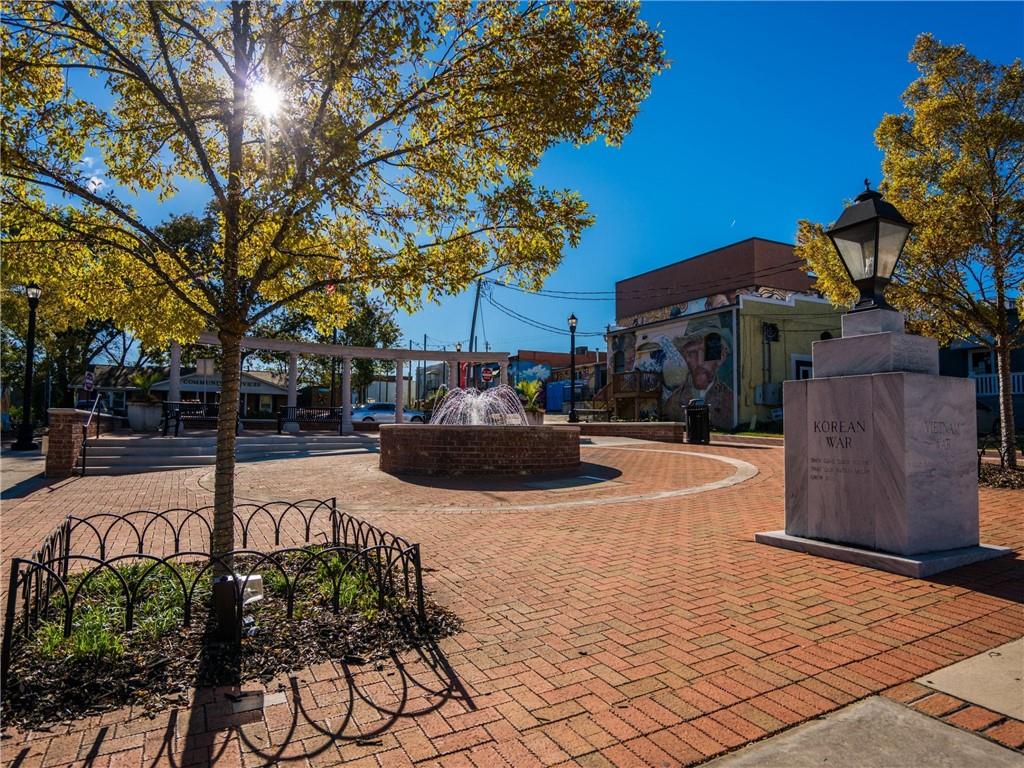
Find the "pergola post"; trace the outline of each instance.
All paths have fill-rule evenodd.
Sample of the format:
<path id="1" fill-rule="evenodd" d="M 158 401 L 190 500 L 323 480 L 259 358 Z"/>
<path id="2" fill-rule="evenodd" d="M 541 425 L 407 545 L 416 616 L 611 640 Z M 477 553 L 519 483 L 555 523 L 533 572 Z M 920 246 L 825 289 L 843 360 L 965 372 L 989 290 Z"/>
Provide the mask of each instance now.
<path id="1" fill-rule="evenodd" d="M 172 402 L 181 402 L 181 347 L 179 342 L 175 341 L 171 341 L 170 345 L 169 384 L 168 400 Z"/>
<path id="2" fill-rule="evenodd" d="M 286 417 L 282 426 L 283 431 L 291 433 L 296 433 L 300 431 L 296 410 L 297 404 L 298 360 L 296 352 L 291 352 L 289 356 L 287 407 Z"/>
<path id="3" fill-rule="evenodd" d="M 453 360 L 448 363 L 448 390 L 451 391 L 458 387 L 458 370 L 459 362 Z"/>
<path id="4" fill-rule="evenodd" d="M 404 415 L 403 411 L 404 407 L 404 361 L 400 359 L 394 360 L 395 368 L 395 424 L 403 423 L 404 419 Z"/>
<path id="5" fill-rule="evenodd" d="M 499 363 L 499 385 L 508 385 L 508 368 L 507 363 L 503 365 Z"/>
<path id="6" fill-rule="evenodd" d="M 342 434 L 348 434 L 353 433 L 351 401 L 351 386 L 352 358 L 347 356 L 342 356 L 341 381 L 341 406 L 342 410 L 341 421 L 341 428 Z"/>

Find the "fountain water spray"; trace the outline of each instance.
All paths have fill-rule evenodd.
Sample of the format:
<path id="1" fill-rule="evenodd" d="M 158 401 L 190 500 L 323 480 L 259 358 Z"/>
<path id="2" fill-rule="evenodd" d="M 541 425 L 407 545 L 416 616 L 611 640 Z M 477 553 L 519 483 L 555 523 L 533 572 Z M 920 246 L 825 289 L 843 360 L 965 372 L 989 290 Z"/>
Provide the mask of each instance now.
<path id="1" fill-rule="evenodd" d="M 484 425 L 527 426 L 528 422 L 524 409 L 515 390 L 505 384 L 497 387 L 484 390 L 470 389 L 454 389 L 448 392 L 438 407 L 434 410 L 430 423 L 437 425 Z"/>

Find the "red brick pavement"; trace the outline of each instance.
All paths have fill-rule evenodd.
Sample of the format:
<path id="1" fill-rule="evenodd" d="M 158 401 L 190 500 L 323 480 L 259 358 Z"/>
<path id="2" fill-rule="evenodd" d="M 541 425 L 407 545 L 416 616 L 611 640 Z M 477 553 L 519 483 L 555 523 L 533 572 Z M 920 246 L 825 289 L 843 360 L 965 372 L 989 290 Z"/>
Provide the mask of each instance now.
<path id="1" fill-rule="evenodd" d="M 352 765 L 529 766 L 533 765 L 654 766 L 691 765 L 882 690 L 958 725 L 1019 749 L 1022 724 L 902 686 L 920 675 L 1024 635 L 1024 562 L 1014 557 L 968 567 L 930 580 L 916 580 L 758 545 L 752 533 L 783 526 L 780 449 L 707 448 L 703 452 L 737 457 L 756 464 L 761 473 L 741 485 L 689 496 L 532 510 L 479 494 L 480 514 L 430 513 L 451 498 L 451 490 L 405 483 L 381 509 L 360 514 L 423 544 L 428 589 L 465 619 L 465 631 L 441 643 L 441 656 L 410 654 L 378 668 L 324 663 L 268 684 L 243 686 L 252 696 L 228 698 L 222 690 L 198 690 L 191 701 L 151 719 L 127 709 L 29 734 L 13 733 L 2 745 L 8 765 Z M 116 478 L 89 477 L 56 484 L 4 507 L 4 557 L 28 551 L 65 513 L 193 505 L 210 499 L 200 484 L 204 469 Z M 399 483 L 343 456 L 257 464 L 263 494 L 324 487 L 343 500 L 366 498 L 365 485 Z M 983 541 L 1024 549 L 1024 494 L 986 489 L 981 492 Z M 692 446 L 649 445 L 648 451 L 601 449 L 601 464 L 638 466 L 619 477 L 655 477 L 655 486 L 686 473 L 687 464 L 712 464 L 669 453 Z"/>

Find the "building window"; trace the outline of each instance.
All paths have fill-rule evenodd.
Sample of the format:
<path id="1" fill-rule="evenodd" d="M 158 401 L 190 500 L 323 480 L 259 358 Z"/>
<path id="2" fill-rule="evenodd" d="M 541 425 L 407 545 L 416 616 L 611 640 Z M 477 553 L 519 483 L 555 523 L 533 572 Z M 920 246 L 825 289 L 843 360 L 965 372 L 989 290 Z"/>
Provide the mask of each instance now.
<path id="1" fill-rule="evenodd" d="M 722 359 L 722 338 L 719 334 L 711 333 L 705 339 L 705 350 L 704 359 L 707 361 L 717 361 Z"/>
<path id="2" fill-rule="evenodd" d="M 969 353 L 970 374 L 975 376 L 982 375 L 989 375 L 993 373 L 992 356 L 988 350 L 974 350 Z"/>
<path id="3" fill-rule="evenodd" d="M 259 411 L 262 413 L 273 413 L 273 396 L 268 394 L 261 394 L 259 397 Z"/>

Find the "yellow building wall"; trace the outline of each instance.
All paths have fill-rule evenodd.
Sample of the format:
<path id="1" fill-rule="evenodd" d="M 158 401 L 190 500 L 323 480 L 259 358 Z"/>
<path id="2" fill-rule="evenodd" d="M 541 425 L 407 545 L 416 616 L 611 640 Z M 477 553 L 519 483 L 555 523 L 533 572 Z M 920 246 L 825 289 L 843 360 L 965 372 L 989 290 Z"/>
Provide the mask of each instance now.
<path id="1" fill-rule="evenodd" d="M 837 338 L 841 335 L 841 311 L 826 303 L 794 299 L 794 306 L 756 301 L 744 298 L 738 319 L 740 344 L 740 355 L 738 398 L 738 427 L 747 428 L 755 415 L 760 425 L 771 420 L 771 410 L 781 407 L 781 389 L 779 405 L 755 405 L 755 388 L 765 382 L 765 346 L 763 342 L 763 323 L 773 323 L 779 327 L 779 341 L 770 343 L 770 383 L 780 383 L 793 377 L 793 355 L 811 355 L 811 343 L 820 339 L 822 333 L 827 331 Z"/>

